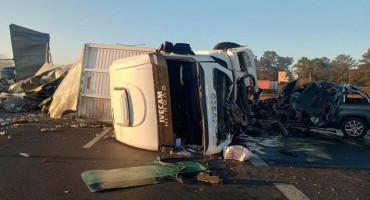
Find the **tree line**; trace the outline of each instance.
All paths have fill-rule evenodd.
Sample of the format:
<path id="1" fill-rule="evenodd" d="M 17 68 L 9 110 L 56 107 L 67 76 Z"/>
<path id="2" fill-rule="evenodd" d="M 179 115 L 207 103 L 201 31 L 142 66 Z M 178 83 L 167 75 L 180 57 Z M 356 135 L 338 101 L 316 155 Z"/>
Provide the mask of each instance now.
<path id="1" fill-rule="evenodd" d="M 278 71 L 287 71 L 291 81 L 294 75 L 298 76 L 299 83 L 300 85 L 308 82 L 319 81 L 326 81 L 341 84 L 349 83 L 350 84 L 361 87 L 370 87 L 370 47 L 367 52 L 362 55 L 362 59 L 358 60 L 354 59 L 350 55 L 340 54 L 333 61 L 326 57 L 309 59 L 310 58 L 304 57 L 300 58 L 291 68 L 290 66 L 294 63 L 293 57 L 281 57 L 274 51 L 266 51 L 260 59 L 255 58 L 258 78 L 260 80 L 270 80 L 275 81 L 277 78 Z"/>

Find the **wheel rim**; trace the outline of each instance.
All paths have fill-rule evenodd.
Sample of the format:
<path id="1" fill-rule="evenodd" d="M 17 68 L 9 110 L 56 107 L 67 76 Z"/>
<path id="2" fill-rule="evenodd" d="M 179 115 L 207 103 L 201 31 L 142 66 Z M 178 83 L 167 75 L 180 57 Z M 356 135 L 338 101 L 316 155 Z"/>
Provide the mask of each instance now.
<path id="1" fill-rule="evenodd" d="M 348 121 L 345 126 L 345 130 L 348 135 L 353 136 L 359 136 L 363 133 L 364 129 L 364 125 L 360 122 L 356 120 L 350 120 L 352 121 Z"/>

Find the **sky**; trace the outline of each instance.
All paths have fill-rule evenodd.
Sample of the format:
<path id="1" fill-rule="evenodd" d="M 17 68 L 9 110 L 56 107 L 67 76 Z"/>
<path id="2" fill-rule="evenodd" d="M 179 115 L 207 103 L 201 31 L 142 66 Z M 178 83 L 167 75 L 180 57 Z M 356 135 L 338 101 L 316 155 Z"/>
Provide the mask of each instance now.
<path id="1" fill-rule="evenodd" d="M 55 64 L 69 64 L 74 62 L 82 51 L 84 43 L 111 44 L 125 44 L 130 45 L 143 44 L 147 47 L 158 47 L 164 41 L 189 43 L 193 50 L 211 50 L 216 43 L 228 41 L 250 46 L 257 57 L 262 56 L 264 51 L 275 51 L 281 56 L 291 56 L 296 61 L 304 56 L 309 58 L 326 57 L 333 59 L 340 54 L 347 54 L 358 60 L 370 47 L 370 1 L 366 0 L 349 1 L 339 0 L 264 0 L 257 1 L 247 0 L 208 0 L 146 0 L 121 1 L 105 0 L 91 0 L 87 1 L 63 0 L 46 1 L 42 0 L 0 0 L 0 53 L 12 58 L 13 57 L 10 39 L 9 27 L 11 23 L 49 34 L 51 38 L 50 45 L 52 56 Z"/>

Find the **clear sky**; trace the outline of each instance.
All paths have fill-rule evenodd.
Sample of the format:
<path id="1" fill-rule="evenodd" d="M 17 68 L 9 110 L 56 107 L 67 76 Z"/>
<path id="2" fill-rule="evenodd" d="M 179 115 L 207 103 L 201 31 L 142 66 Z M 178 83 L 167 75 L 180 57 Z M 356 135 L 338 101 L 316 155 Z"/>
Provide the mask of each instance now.
<path id="1" fill-rule="evenodd" d="M 61 64 L 73 63 L 80 54 L 85 43 L 113 44 L 144 44 L 148 47 L 158 47 L 163 41 L 180 42 L 190 43 L 193 50 L 203 50 L 212 49 L 217 42 L 228 41 L 248 45 L 258 57 L 262 56 L 263 52 L 269 50 L 274 50 L 281 56 L 292 56 L 296 60 L 303 56 L 311 58 L 326 56 L 333 60 L 338 54 L 348 54 L 358 60 L 370 47 L 370 0 L 347 1 L 341 0 L 262 0 L 258 1 L 246 0 L 235 1 L 229 0 L 220 1 L 216 0 L 146 0 L 120 1 L 98 0 L 81 1 L 73 0 L 0 0 L 0 53 L 12 58 L 12 53 L 9 30 L 9 24 L 13 23 L 22 26 L 50 34 L 51 38 L 50 45 L 54 63 Z"/>

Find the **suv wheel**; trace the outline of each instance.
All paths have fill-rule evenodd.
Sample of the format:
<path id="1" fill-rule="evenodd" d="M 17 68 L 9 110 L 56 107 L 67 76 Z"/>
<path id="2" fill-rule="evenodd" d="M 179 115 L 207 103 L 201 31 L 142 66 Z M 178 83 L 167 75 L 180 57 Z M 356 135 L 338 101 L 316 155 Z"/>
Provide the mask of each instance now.
<path id="1" fill-rule="evenodd" d="M 354 118 L 349 118 L 343 121 L 341 125 L 342 130 L 345 136 L 351 137 L 354 138 L 360 138 L 364 137 L 367 133 L 368 129 L 367 125 L 363 120 L 359 118 L 353 117 Z"/>

